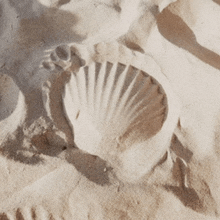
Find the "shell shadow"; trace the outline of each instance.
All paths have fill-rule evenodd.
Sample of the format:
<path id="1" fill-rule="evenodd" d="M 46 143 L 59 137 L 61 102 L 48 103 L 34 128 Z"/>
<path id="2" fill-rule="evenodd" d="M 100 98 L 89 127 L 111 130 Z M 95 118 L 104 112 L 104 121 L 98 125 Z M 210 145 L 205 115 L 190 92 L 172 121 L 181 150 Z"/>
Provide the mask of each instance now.
<path id="1" fill-rule="evenodd" d="M 205 209 L 202 203 L 202 202 L 199 197 L 195 190 L 191 188 L 183 188 L 175 186 L 165 185 L 164 187 L 168 192 L 172 192 L 176 197 L 178 197 L 183 204 L 185 206 L 195 211 L 200 212 L 205 212 Z"/>
<path id="2" fill-rule="evenodd" d="M 44 134 L 39 134 L 34 136 L 31 141 L 34 146 L 37 150 L 38 153 L 54 157 L 59 155 L 62 151 L 66 150 L 65 142 L 61 148 L 59 144 L 58 144 L 51 145 L 50 141 L 48 139 L 48 135 Z M 53 134 L 53 139 L 57 139 L 55 140 L 57 143 L 61 143 L 64 142 L 59 136 L 55 134 Z"/>
<path id="3" fill-rule="evenodd" d="M 35 152 L 26 148 L 22 147 L 24 138 L 24 134 L 22 129 L 20 126 L 14 133 L 14 138 L 8 138 L 6 142 L 3 143 L 0 149 L 0 153 L 8 159 L 16 161 L 22 163 L 31 165 L 35 165 L 39 163 L 43 162 L 43 159 Z M 26 152 L 28 152 L 32 153 L 32 156 L 27 156 L 26 154 L 25 156 Z"/>
<path id="4" fill-rule="evenodd" d="M 175 134 L 172 139 L 172 140 L 170 148 L 173 152 L 175 152 L 176 155 L 181 158 L 188 163 L 191 161 L 193 154 L 193 152 L 188 149 L 182 145 L 182 144 L 179 140 Z"/>
<path id="5" fill-rule="evenodd" d="M 21 1 L 19 5 L 15 0 L 9 0 L 8 2 L 12 9 L 16 11 L 20 27 L 18 32 L 16 32 L 16 39 L 20 42 L 16 46 L 15 52 L 11 58 L 11 64 L 9 69 L 2 66 L 2 72 L 7 73 L 13 80 L 16 89 L 21 91 L 24 96 L 25 102 L 27 109 L 25 120 L 26 127 L 36 120 L 41 117 L 47 117 L 47 113 L 45 109 L 41 92 L 37 89 L 33 89 L 29 84 L 29 80 L 33 75 L 35 68 L 39 64 L 31 61 L 32 56 L 35 50 L 40 49 L 45 50 L 45 47 L 53 47 L 65 42 L 78 42 L 85 38 L 73 32 L 70 27 L 76 24 L 78 20 L 76 16 L 62 10 L 54 8 L 48 8 L 42 5 L 37 1 L 33 0 L 27 1 Z M 22 129 L 18 128 L 14 135 L 13 140 L 6 140 L 4 144 L 2 145 L 0 150 L 3 155 L 10 159 L 23 163 L 35 165 L 43 161 L 43 160 L 36 151 L 33 157 L 25 156 L 27 151 L 33 153 L 32 150 L 23 147 L 24 135 Z M 46 155 L 57 156 L 62 150 L 62 148 L 49 146 L 50 150 L 41 149 L 45 138 L 37 136 L 34 140 L 35 140 L 37 150 Z M 0 83 L 0 97 L 9 100 L 8 104 L 12 102 L 12 94 L 16 94 L 15 90 L 10 91 L 10 100 L 8 92 L 7 94 L 1 92 L 1 81 Z M 13 108 L 13 102 L 9 107 L 9 111 L 4 111 L 6 113 L 0 115 L 0 121 L 5 118 L 7 118 Z M 30 62 L 31 69 L 26 69 L 26 64 L 28 60 Z M 63 125 L 61 122 L 60 125 L 61 131 L 63 131 Z M 46 81 L 44 76 L 40 83 Z M 7 107 L 7 105 L 3 105 L 3 110 Z M 0 103 L 0 110 L 2 113 L 1 104 L 1 100 Z M 38 10 L 35 11 L 33 4 Z M 67 1 L 59 1 L 63 3 Z"/>
<path id="6" fill-rule="evenodd" d="M 195 56 L 202 61 L 213 67 L 217 69 L 220 69 L 220 56 L 216 53 L 202 46 L 197 42 L 196 37 L 194 33 L 184 21 L 177 15 L 173 14 L 170 10 L 166 8 L 157 17 L 157 24 L 159 31 L 163 37 L 165 37 L 168 41 L 177 46 L 189 52 L 193 55 Z M 216 4 L 220 2 L 215 0 Z"/>
<path id="7" fill-rule="evenodd" d="M 43 5 L 39 2 L 34 0 L 27 1 L 23 1 L 20 5 L 14 0 L 10 0 L 9 3 L 12 8 L 14 8 L 17 13 L 20 20 L 20 29 L 18 33 L 19 37 L 19 41 L 22 46 L 29 48 L 36 46 L 42 45 L 42 43 L 48 43 L 52 45 L 58 45 L 64 43 L 80 42 L 86 38 L 86 36 L 83 36 L 73 31 L 72 27 L 78 23 L 79 19 L 76 15 L 69 12 L 63 10 L 59 8 L 62 4 L 66 4 L 68 0 L 63 0 L 59 1 L 57 7 L 47 7 Z"/>
<path id="8" fill-rule="evenodd" d="M 78 20 L 77 16 L 58 8 L 50 8 L 46 7 L 37 1 L 33 0 L 28 1 L 24 0 L 19 4 L 14 0 L 9 0 L 9 4 L 12 9 L 16 11 L 19 22 L 19 29 L 14 35 L 16 40 L 12 49 L 13 53 L 8 54 L 10 61 L 10 67 L 2 67 L 2 71 L 11 76 L 25 97 L 28 106 L 27 111 L 27 117 L 30 122 L 26 122 L 30 124 L 35 120 L 42 116 L 46 116 L 47 114 L 44 108 L 41 91 L 38 89 L 34 89 L 30 82 L 34 83 L 35 87 L 39 87 L 51 77 L 51 74 L 46 73 L 42 74 L 39 67 L 45 55 L 45 50 L 49 50 L 53 49 L 59 45 L 65 43 L 80 42 L 85 39 L 84 37 L 79 35 L 73 31 L 71 27 L 77 24 Z M 67 1 L 61 1 L 58 3 L 63 3 Z M 6 11 L 8 14 L 10 11 Z"/>
<path id="9" fill-rule="evenodd" d="M 213 2 L 218 3 L 216 4 L 220 5 L 220 0 L 213 0 Z"/>
<path id="10" fill-rule="evenodd" d="M 97 184 L 102 186 L 109 185 L 110 183 L 109 173 L 112 169 L 113 168 L 109 167 L 106 161 L 97 156 L 92 155 L 84 152 L 79 149 L 76 148 L 71 151 L 71 153 L 66 156 L 66 160 L 76 168 L 78 172 L 79 172 L 88 179 L 93 182 Z"/>
<path id="11" fill-rule="evenodd" d="M 28 1 L 24 0 L 19 4 L 14 0 L 10 0 L 9 3 L 12 9 L 16 11 L 18 15 L 19 25 L 19 30 L 14 35 L 16 40 L 14 43 L 13 53 L 9 54 L 10 66 L 6 68 L 2 67 L 2 71 L 9 74 L 13 79 L 27 100 L 28 104 L 35 110 L 35 114 L 30 117 L 37 119 L 39 115 L 46 114 L 42 109 L 42 102 L 39 97 L 39 91 L 30 86 L 30 81 L 34 78 L 33 74 L 36 74 L 36 70 L 39 66 L 43 58 L 45 49 L 49 49 L 54 48 L 59 45 L 65 43 L 80 42 L 85 39 L 85 37 L 78 35 L 70 28 L 79 22 L 77 16 L 57 8 L 49 8 L 44 6 L 37 1 L 33 0 Z M 38 84 L 42 84 L 47 80 L 49 76 L 41 76 L 33 83 Z M 38 103 L 39 103 L 38 108 L 36 108 L 34 103 Z M 6 11 L 6 13 L 10 13 L 10 11 Z M 42 59 L 38 58 L 42 56 Z M 32 110 L 28 111 L 32 113 Z"/>
<path id="12" fill-rule="evenodd" d="M 64 132 L 67 138 L 67 142 L 71 145 L 74 143 L 73 138 L 72 130 L 71 129 L 64 113 L 63 100 L 62 102 L 63 97 L 64 89 L 65 84 L 70 80 L 70 73 L 68 72 L 64 72 L 54 80 L 51 84 L 50 90 L 48 94 L 47 95 L 47 100 L 45 100 L 45 104 L 47 102 L 49 106 L 49 110 L 46 111 L 48 111 L 50 116 L 55 124 L 58 130 Z"/>
<path id="13" fill-rule="evenodd" d="M 3 220 L 9 220 L 9 219 L 6 214 L 7 213 L 1 213 L 0 215 L 0 219 Z"/>

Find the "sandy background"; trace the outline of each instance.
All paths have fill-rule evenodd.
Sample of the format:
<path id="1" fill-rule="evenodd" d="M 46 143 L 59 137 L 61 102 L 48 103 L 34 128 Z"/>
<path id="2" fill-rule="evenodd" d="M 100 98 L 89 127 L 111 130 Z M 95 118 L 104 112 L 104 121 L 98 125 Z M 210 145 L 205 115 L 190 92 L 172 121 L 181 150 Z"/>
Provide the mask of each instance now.
<path id="1" fill-rule="evenodd" d="M 220 0 L 180 0 L 176 1 L 154 0 L 123 0 L 119 1 L 109 0 L 100 1 L 84 0 L 80 1 L 72 0 L 1 0 L 0 5 L 0 150 L 0 219 L 56 219 L 79 220 L 89 219 L 102 220 L 114 220 L 121 219 L 128 220 L 205 219 L 219 219 L 220 200 L 219 147 L 220 79 Z M 65 87 L 71 77 L 70 71 L 77 71 L 83 65 L 89 65 L 98 59 L 121 59 L 129 63 L 132 55 L 136 60 L 144 56 L 154 60 L 155 68 L 159 68 L 178 100 L 179 111 L 171 142 L 160 154 L 153 146 L 144 153 L 153 152 L 152 160 L 144 166 L 141 159 L 137 156 L 132 164 L 127 163 L 130 154 L 122 154 L 121 158 L 126 165 L 126 178 L 124 178 L 124 170 L 117 167 L 116 159 L 114 170 L 107 153 L 93 154 L 86 150 L 76 148 L 72 129 L 65 112 Z M 141 175 L 136 179 L 129 182 L 129 172 L 134 166 Z M 142 166 L 150 168 L 144 173 L 140 172 Z M 69 46 L 73 51 L 70 56 Z"/>

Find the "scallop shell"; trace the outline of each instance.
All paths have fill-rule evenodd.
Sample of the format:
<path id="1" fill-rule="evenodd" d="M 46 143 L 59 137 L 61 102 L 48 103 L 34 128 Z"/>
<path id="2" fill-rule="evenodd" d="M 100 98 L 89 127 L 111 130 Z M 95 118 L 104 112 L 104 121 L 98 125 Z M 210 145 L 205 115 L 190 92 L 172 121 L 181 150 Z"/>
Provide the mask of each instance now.
<path id="1" fill-rule="evenodd" d="M 124 56 L 127 52 L 124 48 L 118 50 L 118 56 L 114 57 L 109 53 L 106 52 L 107 48 L 105 45 L 105 57 L 101 56 L 87 66 L 80 68 L 79 72 L 72 74 L 71 79 L 65 88 L 64 103 L 66 114 L 74 131 L 74 138 L 76 146 L 89 153 L 99 156 L 104 159 L 109 161 L 114 166 L 123 166 L 123 175 L 128 171 L 129 178 L 139 172 L 144 173 L 154 165 L 165 152 L 169 145 L 171 136 L 176 125 L 179 113 L 178 102 L 171 89 L 167 80 L 160 70 L 158 66 L 151 57 L 138 54 L 134 55 Z M 145 167 L 141 172 L 139 167 Z"/>
<path id="2" fill-rule="evenodd" d="M 8 132 L 12 132 L 15 130 L 22 119 L 25 112 L 25 106 L 24 97 L 23 95 L 16 84 L 11 77 L 5 74 L 0 74 L 0 129 L 1 127 L 0 134 L 0 143 L 4 138 L 7 134 Z"/>

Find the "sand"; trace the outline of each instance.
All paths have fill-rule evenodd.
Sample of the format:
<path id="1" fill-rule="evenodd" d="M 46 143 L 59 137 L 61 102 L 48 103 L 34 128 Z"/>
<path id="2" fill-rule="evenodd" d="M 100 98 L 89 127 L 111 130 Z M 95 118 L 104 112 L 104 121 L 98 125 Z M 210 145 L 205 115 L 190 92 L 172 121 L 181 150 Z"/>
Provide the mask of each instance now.
<path id="1" fill-rule="evenodd" d="M 96 1 L 90 0 L 5 0 L 0 2 L 0 184 L 0 220 L 35 219 L 39 220 L 50 219 L 81 220 L 91 219 L 98 220 L 143 220 L 198 219 L 211 220 L 219 219 L 220 205 L 219 143 L 220 83 L 220 1 L 216 0 L 122 0 L 112 0 Z"/>

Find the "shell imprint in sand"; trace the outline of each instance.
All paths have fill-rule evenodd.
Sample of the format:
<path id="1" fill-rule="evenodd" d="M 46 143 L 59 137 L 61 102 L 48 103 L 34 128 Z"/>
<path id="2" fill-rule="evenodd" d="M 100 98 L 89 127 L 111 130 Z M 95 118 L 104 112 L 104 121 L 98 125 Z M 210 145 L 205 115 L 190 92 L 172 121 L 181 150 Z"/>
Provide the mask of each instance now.
<path id="1" fill-rule="evenodd" d="M 25 110 L 24 97 L 18 87 L 15 83 L 12 78 L 5 74 L 0 74 L 0 128 L 1 126 L 0 135 L 0 144 L 9 131 L 12 132 L 17 128 L 17 126 L 21 120 L 23 115 L 25 114 Z"/>
<path id="2" fill-rule="evenodd" d="M 121 171 L 131 179 L 133 174 L 135 177 L 139 171 L 143 174 L 152 167 L 165 152 L 168 146 L 172 134 L 177 121 L 178 113 L 174 111 L 173 97 L 172 93 L 164 90 L 158 81 L 165 82 L 166 90 L 169 90 L 165 77 L 155 68 L 155 74 L 153 73 L 154 68 L 149 69 L 152 74 L 150 74 L 146 71 L 136 67 L 138 65 L 126 65 L 120 62 L 93 62 L 88 66 L 80 68 L 79 72 L 72 74 L 70 82 L 66 86 L 64 101 L 66 113 L 73 127 L 74 135 L 74 139 L 77 147 L 87 152 L 98 156 L 110 162 L 113 167 L 120 170 L 123 167 Z M 144 65 L 148 66 L 149 61 Z M 173 118 L 170 116 L 173 112 Z M 169 93 L 170 98 L 166 95 Z"/>

